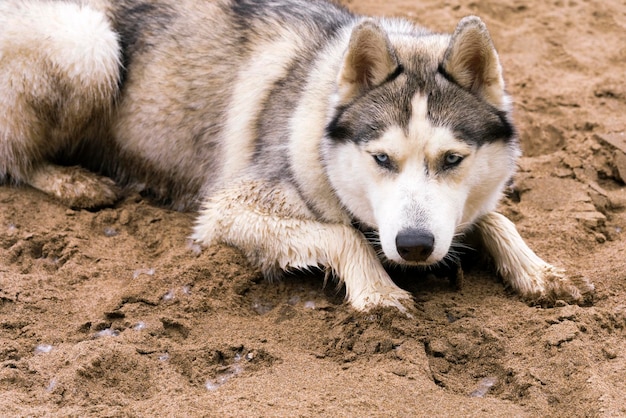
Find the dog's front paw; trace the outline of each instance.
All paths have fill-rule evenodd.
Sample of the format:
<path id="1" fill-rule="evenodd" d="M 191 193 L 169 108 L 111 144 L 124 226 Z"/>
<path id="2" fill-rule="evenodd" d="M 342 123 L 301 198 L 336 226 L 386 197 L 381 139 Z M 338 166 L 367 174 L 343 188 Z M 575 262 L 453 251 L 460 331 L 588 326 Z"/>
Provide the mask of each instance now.
<path id="1" fill-rule="evenodd" d="M 348 300 L 351 306 L 360 311 L 366 311 L 378 307 L 392 307 L 409 316 L 412 315 L 408 312 L 414 308 L 412 297 L 409 293 L 399 288 L 395 287 L 396 288 L 384 288 L 369 292 L 364 292 L 354 297 L 350 297 Z"/>
<path id="2" fill-rule="evenodd" d="M 569 304 L 590 305 L 593 301 L 595 287 L 586 277 L 571 277 L 565 274 L 564 270 L 560 269 L 548 264 L 546 264 L 536 273 L 538 277 L 533 281 L 536 285 L 533 289 L 525 292 L 520 290 L 522 297 L 530 303 L 535 305 L 548 306 L 554 306 L 557 301 L 563 301 Z"/>

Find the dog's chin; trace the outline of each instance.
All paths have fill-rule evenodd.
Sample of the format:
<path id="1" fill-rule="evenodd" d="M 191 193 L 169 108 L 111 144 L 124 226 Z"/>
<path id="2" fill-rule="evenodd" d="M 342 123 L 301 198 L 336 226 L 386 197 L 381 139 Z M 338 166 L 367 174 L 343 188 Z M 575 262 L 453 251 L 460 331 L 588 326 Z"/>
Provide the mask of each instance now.
<path id="1" fill-rule="evenodd" d="M 396 256 L 390 257 L 385 256 L 384 260 L 388 263 L 400 267 L 422 267 L 427 268 L 436 266 L 443 262 L 446 257 L 438 258 L 430 258 L 430 257 L 426 260 L 417 262 L 403 259 L 398 255 L 394 255 Z"/>
<path id="2" fill-rule="evenodd" d="M 444 250 L 437 246 L 426 260 L 420 261 L 406 260 L 399 255 L 397 251 L 386 251 L 383 245 L 380 252 L 386 260 L 399 266 L 414 267 L 432 267 L 440 264 L 449 258 L 449 253 L 450 247 L 444 247 Z"/>
<path id="3" fill-rule="evenodd" d="M 428 261 L 418 262 L 409 261 L 403 260 L 402 262 L 398 263 L 396 262 L 397 265 L 407 267 L 429 268 L 435 267 L 439 265 L 443 260 Z"/>

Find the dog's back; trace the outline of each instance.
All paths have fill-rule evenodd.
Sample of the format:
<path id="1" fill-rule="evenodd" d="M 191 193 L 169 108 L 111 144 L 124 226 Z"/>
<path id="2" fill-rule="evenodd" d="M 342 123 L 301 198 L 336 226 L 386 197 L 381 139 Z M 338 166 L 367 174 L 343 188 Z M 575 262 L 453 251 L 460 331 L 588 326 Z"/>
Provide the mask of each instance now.
<path id="1" fill-rule="evenodd" d="M 76 196 L 84 192 L 75 188 L 59 189 L 58 183 L 71 183 L 72 173 L 51 163 L 78 164 L 116 179 L 119 183 L 136 185 L 180 209 L 196 206 L 198 194 L 214 187 L 217 182 L 230 177 L 245 167 L 256 150 L 254 141 L 261 136 L 280 137 L 288 123 L 285 111 L 293 105 L 306 78 L 307 66 L 321 47 L 354 18 L 350 13 L 327 2 L 290 1 L 286 2 L 223 1 L 219 3 L 193 0 L 160 3 L 129 0 L 114 2 L 26 2 L 10 0 L 0 4 L 0 181 L 24 182 L 57 196 L 72 206 L 97 206 L 110 203 L 118 193 L 107 180 L 95 179 L 87 198 Z M 291 84 L 289 89 L 277 89 L 277 85 Z M 263 123 L 261 113 L 270 114 Z"/>

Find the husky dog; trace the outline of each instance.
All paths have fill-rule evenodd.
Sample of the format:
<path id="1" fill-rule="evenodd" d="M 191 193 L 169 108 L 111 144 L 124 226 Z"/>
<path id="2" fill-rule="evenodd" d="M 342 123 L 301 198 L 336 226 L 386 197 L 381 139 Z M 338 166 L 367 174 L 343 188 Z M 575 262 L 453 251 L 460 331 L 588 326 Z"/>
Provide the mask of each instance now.
<path id="1" fill-rule="evenodd" d="M 410 307 L 410 295 L 392 282 L 382 262 L 427 267 L 445 261 L 465 232 L 477 232 L 507 285 L 532 302 L 550 303 L 558 299 L 576 303 L 588 301 L 594 287 L 584 279 L 571 279 L 532 253 L 509 220 L 493 211 L 514 172 L 520 152 L 498 56 L 484 23 L 476 16 L 463 18 L 452 35 L 432 33 L 403 20 L 362 17 L 324 0 L 145 0 L 5 0 L 0 3 L 0 182 L 28 184 L 78 209 L 114 204 L 123 187 L 138 188 L 177 209 L 200 209 L 192 237 L 204 246 L 220 242 L 238 247 L 270 278 L 283 271 L 317 266 L 333 273 L 345 284 L 348 302 L 359 311 L 377 306 Z M 376 231 L 375 248 L 356 225 Z"/>

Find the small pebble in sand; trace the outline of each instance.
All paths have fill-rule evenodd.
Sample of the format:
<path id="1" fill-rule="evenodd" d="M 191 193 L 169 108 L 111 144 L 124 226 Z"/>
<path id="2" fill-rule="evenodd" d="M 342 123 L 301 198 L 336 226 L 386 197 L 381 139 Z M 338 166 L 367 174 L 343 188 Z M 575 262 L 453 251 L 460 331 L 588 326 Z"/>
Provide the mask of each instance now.
<path id="1" fill-rule="evenodd" d="M 237 375 L 242 372 L 242 367 L 237 364 L 231 366 L 228 370 L 214 379 L 207 380 L 205 384 L 206 389 L 210 391 L 216 391 L 219 387 L 223 385 L 229 380 Z"/>
<path id="2" fill-rule="evenodd" d="M 305 309 L 309 309 L 313 310 L 316 309 L 316 305 L 314 301 L 310 300 L 304 303 L 304 307 Z"/>
<path id="3" fill-rule="evenodd" d="M 170 357 L 169 353 L 164 353 L 160 355 L 159 354 L 158 360 L 161 361 L 167 361 L 171 358 Z"/>
<path id="4" fill-rule="evenodd" d="M 241 352 L 237 352 L 233 359 L 234 363 L 216 377 L 216 378 L 207 380 L 205 384 L 206 389 L 210 391 L 216 391 L 219 387 L 223 385 L 229 380 L 239 374 L 243 371 L 243 366 L 239 363 L 242 358 Z M 251 360 L 254 356 L 253 354 L 251 358 L 247 357 L 252 353 L 250 352 L 245 356 L 247 360 Z"/>
<path id="5" fill-rule="evenodd" d="M 105 329 L 104 329 L 96 333 L 95 336 L 96 338 L 107 337 L 116 337 L 119 335 L 119 331 L 109 328 Z"/>
<path id="6" fill-rule="evenodd" d="M 170 301 L 174 299 L 175 297 L 175 292 L 172 288 L 172 290 L 170 290 L 162 297 L 163 301 Z"/>
<path id="7" fill-rule="evenodd" d="M 146 328 L 146 326 L 145 322 L 141 321 L 138 322 L 138 323 L 133 326 L 133 330 L 140 331 Z"/>
<path id="8" fill-rule="evenodd" d="M 490 376 L 491 377 L 486 377 L 481 380 L 478 384 L 477 388 L 470 393 L 469 397 L 480 397 L 480 398 L 484 397 L 491 388 L 496 384 L 498 379 L 496 377 Z"/>
<path id="9" fill-rule="evenodd" d="M 104 230 L 104 235 L 107 237 L 113 237 L 118 235 L 119 234 L 117 230 L 115 228 L 111 227 L 105 227 Z"/>
<path id="10" fill-rule="evenodd" d="M 34 351 L 35 351 L 36 354 L 45 354 L 50 353 L 53 349 L 54 348 L 52 345 L 46 344 L 40 344 L 36 346 Z"/>
<path id="11" fill-rule="evenodd" d="M 253 302 L 251 307 L 253 311 L 260 315 L 264 315 L 270 312 L 274 307 L 271 303 L 257 300 L 253 301 Z"/>
<path id="12" fill-rule="evenodd" d="M 57 380 L 54 378 L 52 378 L 49 383 L 46 389 L 47 392 L 51 392 L 56 388 L 57 384 Z"/>
<path id="13" fill-rule="evenodd" d="M 155 270 L 154 268 L 150 268 L 148 269 L 138 269 L 134 271 L 133 275 L 133 279 L 137 279 L 139 276 L 143 274 L 144 275 L 152 276 L 155 274 Z"/>
<path id="14" fill-rule="evenodd" d="M 210 391 L 215 391 L 227 381 L 228 380 L 224 377 L 226 376 L 221 376 L 220 378 L 212 380 L 208 380 L 205 384 L 206 389 Z"/>

